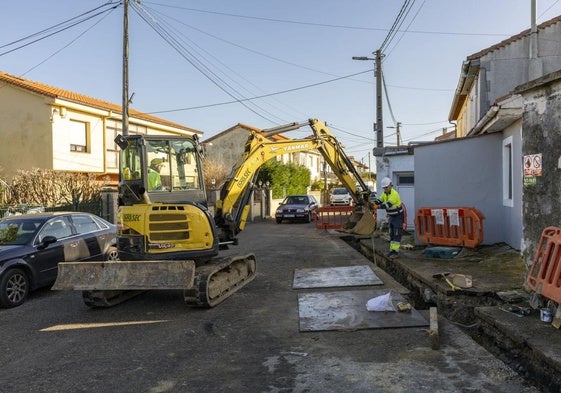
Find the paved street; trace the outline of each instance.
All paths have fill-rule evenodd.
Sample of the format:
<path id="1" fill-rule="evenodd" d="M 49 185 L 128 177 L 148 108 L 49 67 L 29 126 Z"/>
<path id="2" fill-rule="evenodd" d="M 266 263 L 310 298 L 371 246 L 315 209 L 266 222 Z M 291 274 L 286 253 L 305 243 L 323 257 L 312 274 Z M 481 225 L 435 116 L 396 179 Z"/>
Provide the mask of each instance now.
<path id="1" fill-rule="evenodd" d="M 440 350 L 432 350 L 427 332 L 422 328 L 376 329 L 341 331 L 299 332 L 298 290 L 292 289 L 293 270 L 303 268 L 365 265 L 371 262 L 334 234 L 316 230 L 313 224 L 278 224 L 268 221 L 249 223 L 240 237 L 240 245 L 226 252 L 235 254 L 255 252 L 258 263 L 258 275 L 254 281 L 214 309 L 195 309 L 184 306 L 181 291 L 151 291 L 111 309 L 93 310 L 83 305 L 79 292 L 54 292 L 47 290 L 36 292 L 22 307 L 0 310 L 3 338 L 0 350 L 0 392 L 289 392 L 539 392 L 450 323 L 440 319 Z M 386 287 L 404 291 L 392 279 L 379 270 L 374 270 Z M 421 312 L 428 320 L 428 311 Z"/>

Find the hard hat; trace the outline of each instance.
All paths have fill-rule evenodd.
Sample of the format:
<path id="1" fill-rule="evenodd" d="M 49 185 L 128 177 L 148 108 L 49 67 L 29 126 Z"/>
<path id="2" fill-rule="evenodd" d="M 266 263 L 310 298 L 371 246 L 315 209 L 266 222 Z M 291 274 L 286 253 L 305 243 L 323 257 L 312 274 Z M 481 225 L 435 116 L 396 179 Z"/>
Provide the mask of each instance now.
<path id="1" fill-rule="evenodd" d="M 384 188 L 392 184 L 392 183 L 389 177 L 386 177 L 382 179 L 381 183 L 381 187 Z"/>

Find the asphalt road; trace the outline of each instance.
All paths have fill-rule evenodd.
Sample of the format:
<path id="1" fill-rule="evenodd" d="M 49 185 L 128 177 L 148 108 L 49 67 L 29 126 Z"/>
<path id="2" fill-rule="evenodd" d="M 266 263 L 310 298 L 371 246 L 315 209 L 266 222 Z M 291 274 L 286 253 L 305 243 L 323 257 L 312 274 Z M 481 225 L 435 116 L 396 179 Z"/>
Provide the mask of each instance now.
<path id="1" fill-rule="evenodd" d="M 258 274 L 255 280 L 232 297 L 213 309 L 195 309 L 184 306 L 181 291 L 151 291 L 110 309 L 90 309 L 83 304 L 80 293 L 43 290 L 33 294 L 27 303 L 17 308 L 0 310 L 1 341 L 0 348 L 0 392 L 148 392 L 509 392 L 539 392 L 452 324 L 440 319 L 440 350 L 432 350 L 427 332 L 422 328 L 374 329 L 338 331 L 300 332 L 297 293 L 292 287 L 294 269 L 304 268 L 362 265 L 371 263 L 333 233 L 316 230 L 313 224 L 278 224 L 268 221 L 249 223 L 240 237 L 240 245 L 224 254 L 255 252 L 258 264 Z M 379 277 L 389 285 L 391 280 L 380 272 Z"/>

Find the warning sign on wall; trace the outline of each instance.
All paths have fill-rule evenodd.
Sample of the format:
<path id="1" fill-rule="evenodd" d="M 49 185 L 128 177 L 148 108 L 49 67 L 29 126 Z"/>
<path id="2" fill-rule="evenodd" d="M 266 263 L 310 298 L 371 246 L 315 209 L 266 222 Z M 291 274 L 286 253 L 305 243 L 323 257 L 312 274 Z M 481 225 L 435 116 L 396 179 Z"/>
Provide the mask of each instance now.
<path id="1" fill-rule="evenodd" d="M 542 154 L 524 155 L 524 177 L 529 177 L 542 176 Z"/>

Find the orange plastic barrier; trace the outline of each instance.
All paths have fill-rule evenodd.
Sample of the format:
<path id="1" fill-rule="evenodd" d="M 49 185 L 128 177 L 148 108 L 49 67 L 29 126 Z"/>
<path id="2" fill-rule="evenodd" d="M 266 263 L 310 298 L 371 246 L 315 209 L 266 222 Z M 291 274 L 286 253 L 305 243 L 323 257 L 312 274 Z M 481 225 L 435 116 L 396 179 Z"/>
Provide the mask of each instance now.
<path id="1" fill-rule="evenodd" d="M 321 229 L 338 229 L 342 228 L 343 224 L 347 221 L 349 216 L 353 213 L 355 207 L 349 206 L 325 206 L 317 209 L 316 212 L 315 222 L 316 228 Z"/>
<path id="2" fill-rule="evenodd" d="M 447 246 L 461 246 L 470 248 L 474 248 L 483 242 L 483 222 L 484 216 L 478 209 L 471 207 L 427 207 L 418 209 L 415 218 L 415 228 L 417 236 L 420 242 L 429 244 Z"/>
<path id="3" fill-rule="evenodd" d="M 561 229 L 556 227 L 546 227 L 543 231 L 536 253 L 527 278 L 527 283 L 530 289 L 536 293 L 561 304 Z"/>

